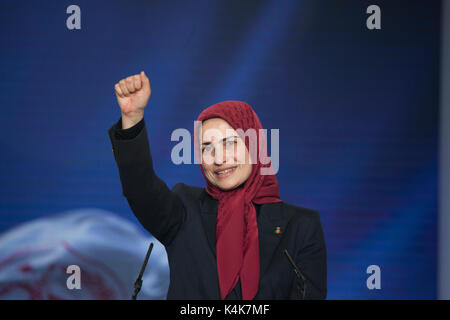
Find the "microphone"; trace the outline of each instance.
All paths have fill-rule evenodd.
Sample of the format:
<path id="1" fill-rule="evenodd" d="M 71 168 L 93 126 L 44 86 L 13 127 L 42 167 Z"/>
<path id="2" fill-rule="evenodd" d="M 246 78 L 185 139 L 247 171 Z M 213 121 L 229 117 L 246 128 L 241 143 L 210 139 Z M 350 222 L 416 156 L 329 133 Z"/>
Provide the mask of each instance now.
<path id="1" fill-rule="evenodd" d="M 302 300 L 305 300 L 306 288 L 307 282 L 306 284 L 306 279 L 303 275 L 300 270 L 297 266 L 294 261 L 291 257 L 286 248 L 284 251 L 284 252 L 293 268 L 297 276 L 298 280 L 301 280 L 302 282 L 302 287 L 301 289 L 298 281 L 297 283 L 297 287 L 302 296 Z"/>
<path id="2" fill-rule="evenodd" d="M 134 292 L 132 296 L 132 300 L 136 300 L 136 298 L 141 288 L 142 284 L 142 277 L 144 272 L 150 255 L 153 247 L 153 242 L 151 242 L 148 250 L 143 264 L 141 268 L 140 273 L 138 277 L 135 282 L 134 287 Z"/>

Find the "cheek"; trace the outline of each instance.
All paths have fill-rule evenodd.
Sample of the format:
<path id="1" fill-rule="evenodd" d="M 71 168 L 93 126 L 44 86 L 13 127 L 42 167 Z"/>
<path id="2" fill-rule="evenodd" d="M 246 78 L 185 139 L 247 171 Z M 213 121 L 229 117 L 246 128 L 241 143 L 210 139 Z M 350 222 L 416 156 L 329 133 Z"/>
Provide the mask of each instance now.
<path id="1" fill-rule="evenodd" d="M 212 171 L 211 167 L 207 165 L 203 165 L 202 167 L 204 172 L 206 176 L 210 176 L 212 175 Z"/>
<path id="2" fill-rule="evenodd" d="M 211 153 L 205 152 L 207 153 L 202 154 L 202 165 L 203 163 L 204 170 L 209 169 L 214 162 L 214 158 Z"/>
<path id="3" fill-rule="evenodd" d="M 237 182 L 241 183 L 247 180 L 249 177 L 251 173 L 252 167 L 252 165 L 248 164 L 240 164 L 239 167 L 238 171 L 236 171 L 236 174 L 234 178 L 236 181 Z"/>
<path id="4" fill-rule="evenodd" d="M 239 145 L 238 145 L 235 151 L 235 157 L 238 163 L 242 164 L 246 164 L 249 163 L 249 155 L 245 146 L 246 145 L 241 144 Z"/>
<path id="5" fill-rule="evenodd" d="M 244 164 L 243 167 L 243 175 L 245 179 L 246 180 L 250 175 L 252 171 L 252 165 L 250 164 Z"/>

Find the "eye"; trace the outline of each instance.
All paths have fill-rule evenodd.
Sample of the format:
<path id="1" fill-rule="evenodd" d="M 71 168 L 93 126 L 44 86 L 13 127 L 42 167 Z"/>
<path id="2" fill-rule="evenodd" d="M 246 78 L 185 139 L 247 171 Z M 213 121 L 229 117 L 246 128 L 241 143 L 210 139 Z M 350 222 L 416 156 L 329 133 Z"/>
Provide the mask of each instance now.
<path id="1" fill-rule="evenodd" d="M 235 144 L 237 142 L 234 140 L 228 140 L 227 142 L 227 146 L 228 144 L 230 146 Z"/>
<path id="2" fill-rule="evenodd" d="M 210 152 L 211 148 L 211 145 L 207 145 L 206 147 L 202 149 L 202 153 L 206 152 Z"/>

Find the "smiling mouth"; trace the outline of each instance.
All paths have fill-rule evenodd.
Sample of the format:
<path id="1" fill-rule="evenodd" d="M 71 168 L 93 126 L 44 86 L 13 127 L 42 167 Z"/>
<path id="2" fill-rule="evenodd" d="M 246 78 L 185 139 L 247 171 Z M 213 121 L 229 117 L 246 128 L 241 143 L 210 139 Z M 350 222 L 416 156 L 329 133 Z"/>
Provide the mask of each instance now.
<path id="1" fill-rule="evenodd" d="M 223 170 L 215 172 L 216 176 L 218 176 L 220 178 L 225 178 L 231 175 L 237 168 L 238 167 L 232 167 L 234 168 L 230 168 Z"/>

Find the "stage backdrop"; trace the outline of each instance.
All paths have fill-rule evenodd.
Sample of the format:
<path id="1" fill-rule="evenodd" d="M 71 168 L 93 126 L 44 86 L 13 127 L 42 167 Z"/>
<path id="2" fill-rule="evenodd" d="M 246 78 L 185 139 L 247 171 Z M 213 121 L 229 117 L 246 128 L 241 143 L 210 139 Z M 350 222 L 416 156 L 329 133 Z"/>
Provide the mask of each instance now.
<path id="1" fill-rule="evenodd" d="M 376 1 L 381 10 L 381 30 L 369 30 L 366 25 L 368 1 L 146 1 L 142 0 L 110 1 L 4 1 L 0 5 L 1 40 L 0 63 L 0 108 L 1 122 L 0 147 L 0 238 L 29 220 L 51 218 L 69 210 L 97 209 L 109 212 L 138 225 L 123 195 L 107 131 L 121 117 L 113 86 L 122 78 L 145 70 L 151 81 L 152 94 L 145 116 L 156 172 L 171 187 L 179 181 L 192 185 L 205 186 L 198 165 L 176 165 L 171 162 L 171 150 L 176 143 L 169 140 L 174 129 L 185 128 L 192 132 L 193 122 L 204 107 L 223 100 L 243 100 L 253 106 L 265 128 L 280 130 L 280 162 L 278 175 L 282 201 L 320 210 L 328 252 L 328 299 L 435 299 L 437 294 L 437 159 L 440 1 Z M 381 271 L 381 289 L 369 290 L 366 285 L 369 265 L 378 265 Z M 72 13 L 65 13 L 69 5 L 77 5 L 81 15 L 80 29 L 69 29 L 66 21 Z M 110 245 L 119 239 L 111 237 L 104 240 Z M 138 271 L 125 268 L 121 272 L 131 272 L 132 278 Z M 31 251 L 38 243 L 26 243 Z M 145 244 L 141 246 L 142 260 L 145 254 Z"/>

